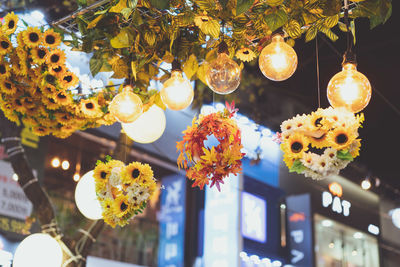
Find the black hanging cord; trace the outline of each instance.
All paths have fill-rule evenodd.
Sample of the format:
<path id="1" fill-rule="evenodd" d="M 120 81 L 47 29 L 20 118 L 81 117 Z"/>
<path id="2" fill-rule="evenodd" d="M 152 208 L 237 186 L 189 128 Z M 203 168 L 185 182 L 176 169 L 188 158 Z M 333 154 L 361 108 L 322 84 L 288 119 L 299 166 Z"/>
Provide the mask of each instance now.
<path id="1" fill-rule="evenodd" d="M 172 63 L 172 71 L 177 71 L 175 70 L 179 71 L 181 70 L 181 66 L 180 62 L 176 59 L 174 59 Z"/>
<path id="2" fill-rule="evenodd" d="M 347 31 L 347 49 L 343 57 L 343 62 L 342 64 L 348 63 L 357 64 L 356 60 L 356 56 L 354 52 L 354 45 L 353 38 L 354 38 L 350 28 L 349 13 L 349 11 L 348 0 L 345 0 L 344 3 L 345 3 L 344 14 L 344 19 Z"/>
<path id="3" fill-rule="evenodd" d="M 319 61 L 319 48 L 318 41 L 318 37 L 317 35 L 315 39 L 316 41 L 316 65 L 317 81 L 317 85 L 318 103 L 318 108 L 322 107 L 321 106 L 321 101 L 320 84 L 320 78 Z"/>

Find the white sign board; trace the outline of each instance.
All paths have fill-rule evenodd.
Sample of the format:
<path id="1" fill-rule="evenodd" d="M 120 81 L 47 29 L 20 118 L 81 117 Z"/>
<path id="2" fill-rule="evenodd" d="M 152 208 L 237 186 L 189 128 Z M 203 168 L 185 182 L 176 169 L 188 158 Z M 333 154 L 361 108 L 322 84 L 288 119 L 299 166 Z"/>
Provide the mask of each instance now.
<path id="1" fill-rule="evenodd" d="M 90 256 L 88 256 L 87 259 L 86 267 L 143 267 L 143 266 L 120 262 L 115 261 L 101 258 Z"/>
<path id="2" fill-rule="evenodd" d="M 18 183 L 12 179 L 14 172 L 10 163 L 2 161 L 0 161 L 0 214 L 3 215 L 14 218 L 24 220 L 31 215 L 32 209 L 32 204 L 27 198 L 24 192 Z"/>

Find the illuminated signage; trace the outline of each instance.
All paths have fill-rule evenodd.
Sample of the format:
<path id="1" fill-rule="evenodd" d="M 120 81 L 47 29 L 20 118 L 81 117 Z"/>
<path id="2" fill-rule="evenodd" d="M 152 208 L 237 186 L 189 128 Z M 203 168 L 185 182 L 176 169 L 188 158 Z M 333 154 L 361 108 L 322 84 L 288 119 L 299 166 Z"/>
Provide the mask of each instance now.
<path id="1" fill-rule="evenodd" d="M 239 216 L 239 177 L 231 175 L 225 179 L 225 183 L 221 188 L 221 193 L 215 186 L 212 188 L 206 188 L 204 231 L 204 266 L 211 267 L 234 267 L 238 266 L 239 242 L 239 220 L 237 219 Z"/>
<path id="2" fill-rule="evenodd" d="M 266 232 L 266 201 L 263 199 L 247 192 L 242 192 L 242 236 L 258 242 L 265 243 L 267 239 Z"/>
<path id="3" fill-rule="evenodd" d="M 343 200 L 340 198 L 343 194 L 343 190 L 340 184 L 339 184 L 335 182 L 329 185 L 329 192 L 326 191 L 322 193 L 322 203 L 323 207 L 327 208 L 331 207 L 332 211 L 345 216 L 349 216 L 350 214 L 350 210 L 351 204 L 348 200 Z"/>

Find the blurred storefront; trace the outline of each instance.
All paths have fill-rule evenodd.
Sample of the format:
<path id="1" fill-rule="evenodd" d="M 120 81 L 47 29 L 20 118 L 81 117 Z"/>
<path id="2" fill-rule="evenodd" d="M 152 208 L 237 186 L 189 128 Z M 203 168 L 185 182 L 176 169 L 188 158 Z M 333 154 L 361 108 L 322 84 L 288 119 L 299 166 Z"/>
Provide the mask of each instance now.
<path id="1" fill-rule="evenodd" d="M 379 217 L 379 198 L 376 194 L 364 190 L 359 186 L 340 176 L 333 176 L 321 181 L 314 181 L 301 176 L 289 174 L 281 177 L 280 182 L 281 187 L 287 194 L 286 202 L 287 220 L 287 238 L 289 258 L 292 265 L 298 267 L 370 267 L 381 266 L 379 247 L 380 222 Z"/>

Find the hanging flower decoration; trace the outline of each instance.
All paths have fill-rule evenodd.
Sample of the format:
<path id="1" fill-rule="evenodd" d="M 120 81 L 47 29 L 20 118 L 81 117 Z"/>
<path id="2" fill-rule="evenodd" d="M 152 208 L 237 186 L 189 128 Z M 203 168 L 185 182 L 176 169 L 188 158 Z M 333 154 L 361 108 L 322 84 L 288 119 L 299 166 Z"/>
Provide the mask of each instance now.
<path id="1" fill-rule="evenodd" d="M 238 174 L 242 169 L 241 160 L 245 154 L 241 152 L 242 147 L 241 140 L 241 133 L 236 123 L 232 118 L 237 111 L 234 107 L 234 102 L 231 106 L 226 102 L 226 107 L 223 112 L 216 112 L 205 116 L 200 115 L 198 119 L 195 117 L 191 125 L 183 132 L 184 136 L 182 141 L 177 142 L 177 149 L 180 153 L 177 161 L 179 168 L 184 168 L 187 172 L 186 174 L 189 179 L 194 180 L 193 187 L 197 186 L 202 189 L 211 182 L 211 188 L 214 184 L 220 191 L 220 184 L 224 184 L 224 179 L 230 174 Z M 219 144 L 211 147 L 206 145 L 212 138 Z"/>
<path id="2" fill-rule="evenodd" d="M 281 149 L 284 154 L 283 159 L 290 171 L 298 173 L 317 180 L 322 179 L 328 176 L 337 174 L 359 155 L 361 144 L 358 133 L 358 129 L 364 120 L 363 114 L 355 115 L 343 108 L 335 108 L 330 107 L 326 109 L 319 109 L 309 115 L 299 115 L 289 120 L 284 121 L 281 125 Z M 316 152 L 323 150 L 322 154 Z"/>
<path id="3" fill-rule="evenodd" d="M 96 188 L 96 193 L 102 207 L 103 213 L 103 218 L 106 223 L 113 227 L 117 225 L 124 226 L 136 215 L 143 212 L 148 199 L 153 195 L 157 187 L 153 172 L 150 165 L 137 162 L 133 162 L 126 166 L 122 161 L 114 160 L 107 155 L 106 162 L 98 161 L 94 172 L 94 176 Z"/>
<path id="4" fill-rule="evenodd" d="M 42 136 L 51 134 L 62 139 L 67 137 L 77 130 L 83 130 L 87 128 L 98 127 L 105 124 L 109 125 L 115 122 L 115 118 L 109 114 L 107 107 L 113 96 L 113 91 L 109 88 L 86 97 L 73 94 L 72 90 L 77 86 L 79 81 L 76 75 L 67 68 L 65 64 L 66 59 L 65 52 L 59 48 L 62 38 L 60 34 L 52 29 L 45 30 L 34 27 L 29 27 L 25 30 L 17 32 L 18 17 L 12 12 L 5 16 L 0 32 L 0 95 L 2 100 L 0 106 L 7 118 L 12 121 L 17 123 L 21 121 L 26 125 L 30 126 L 35 134 Z"/>

